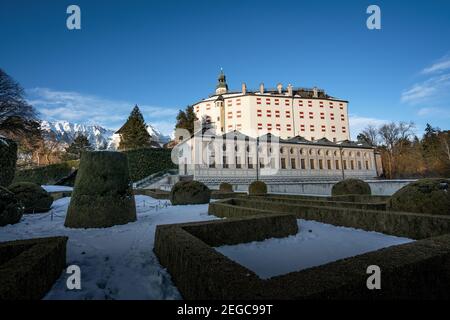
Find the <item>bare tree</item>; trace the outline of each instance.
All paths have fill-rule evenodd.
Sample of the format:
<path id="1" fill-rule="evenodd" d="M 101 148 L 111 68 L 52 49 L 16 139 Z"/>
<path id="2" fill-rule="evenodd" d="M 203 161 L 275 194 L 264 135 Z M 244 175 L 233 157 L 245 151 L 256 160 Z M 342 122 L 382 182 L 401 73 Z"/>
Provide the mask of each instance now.
<path id="1" fill-rule="evenodd" d="M 37 126 L 36 125 L 36 112 L 34 108 L 25 101 L 24 96 L 24 89 L 13 79 L 0 68 L 0 133 L 10 137 L 15 136 L 21 136 L 21 137 L 36 133 Z"/>
<path id="2" fill-rule="evenodd" d="M 361 134 L 359 135 L 364 141 L 373 146 L 377 146 L 378 144 L 379 136 L 379 132 L 377 127 L 373 125 L 369 124 L 366 128 L 362 130 Z"/>

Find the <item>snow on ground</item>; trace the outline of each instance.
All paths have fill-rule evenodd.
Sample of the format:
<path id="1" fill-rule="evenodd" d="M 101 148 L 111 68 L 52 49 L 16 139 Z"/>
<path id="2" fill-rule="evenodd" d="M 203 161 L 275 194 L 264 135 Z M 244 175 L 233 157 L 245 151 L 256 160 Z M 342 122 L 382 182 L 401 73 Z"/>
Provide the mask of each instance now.
<path id="1" fill-rule="evenodd" d="M 71 191 L 74 189 L 71 187 L 66 186 L 48 185 L 42 185 L 41 187 L 48 192 L 60 192 Z"/>
<path id="2" fill-rule="evenodd" d="M 253 271 L 261 278 L 266 279 L 271 277 L 305 269 L 380 249 L 386 247 L 408 243 L 414 240 L 386 235 L 381 233 L 364 231 L 364 230 L 335 226 L 314 221 L 298 220 L 299 232 L 295 235 L 278 239 L 274 238 L 263 241 L 227 246 L 222 246 L 215 249 L 229 258 Z"/>
<path id="3" fill-rule="evenodd" d="M 24 215 L 22 219 L 18 224 L 5 226 L 0 229 L 0 241 L 64 235 L 69 237 L 67 248 L 67 265 L 75 264 L 81 268 L 81 280 L 82 290 L 66 290 L 66 282 L 68 275 L 64 272 L 44 299 L 181 299 L 180 294 L 172 282 L 169 273 L 161 267 L 153 251 L 156 225 L 217 219 L 207 214 L 208 205 L 168 206 L 169 202 L 165 200 L 157 200 L 147 196 L 137 195 L 136 200 L 138 221 L 124 225 L 101 229 L 72 229 L 64 227 L 64 221 L 70 198 L 63 198 L 54 202 L 50 212 L 42 214 Z"/>

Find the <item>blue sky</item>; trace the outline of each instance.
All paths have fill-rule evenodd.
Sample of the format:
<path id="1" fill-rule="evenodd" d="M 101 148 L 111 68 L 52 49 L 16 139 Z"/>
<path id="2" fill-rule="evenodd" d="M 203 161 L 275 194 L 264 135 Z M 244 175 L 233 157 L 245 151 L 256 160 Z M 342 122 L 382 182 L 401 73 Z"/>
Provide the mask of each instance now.
<path id="1" fill-rule="evenodd" d="M 167 134 L 172 131 L 177 110 L 212 93 L 219 70 L 223 66 L 230 88 L 238 90 L 243 82 L 254 89 L 262 82 L 271 87 L 279 82 L 296 86 L 317 86 L 325 89 L 329 94 L 349 100 L 351 133 L 354 137 L 367 123 L 380 124 L 387 121 L 414 121 L 420 134 L 427 122 L 450 130 L 450 1 L 249 1 L 228 0 L 224 1 L 141 1 L 59 0 L 49 1 L 1 0 L 0 5 L 0 67 L 26 87 L 29 99 L 41 113 L 41 118 L 51 120 L 59 119 L 82 123 L 97 123 L 113 129 L 122 125 L 135 103 L 142 107 L 145 119 Z M 70 31 L 66 27 L 66 7 L 75 3 L 81 7 L 81 30 Z M 366 29 L 366 9 L 371 3 L 381 7 L 382 30 Z"/>

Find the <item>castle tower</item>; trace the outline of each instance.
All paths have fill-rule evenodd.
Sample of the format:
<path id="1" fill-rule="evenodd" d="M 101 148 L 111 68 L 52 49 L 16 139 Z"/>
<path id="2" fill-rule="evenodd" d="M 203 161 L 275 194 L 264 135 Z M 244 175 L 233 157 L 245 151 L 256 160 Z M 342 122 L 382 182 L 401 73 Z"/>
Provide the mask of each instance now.
<path id="1" fill-rule="evenodd" d="M 228 89 L 228 86 L 226 82 L 226 77 L 222 69 L 221 68 L 221 72 L 219 75 L 218 79 L 218 83 L 216 87 L 216 94 L 218 94 L 218 95 L 227 93 Z"/>

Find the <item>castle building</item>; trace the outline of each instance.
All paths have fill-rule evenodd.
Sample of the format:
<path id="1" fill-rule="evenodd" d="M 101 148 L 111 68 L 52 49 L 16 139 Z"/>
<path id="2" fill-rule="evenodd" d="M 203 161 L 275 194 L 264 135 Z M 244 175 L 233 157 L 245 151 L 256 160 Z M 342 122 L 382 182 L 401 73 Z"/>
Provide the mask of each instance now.
<path id="1" fill-rule="evenodd" d="M 262 83 L 257 91 L 248 90 L 246 84 L 242 84 L 242 91 L 229 91 L 225 74 L 221 71 L 215 93 L 193 105 L 197 118 L 210 123 L 215 127 L 216 132 L 222 134 L 236 130 L 242 133 L 253 137 L 269 133 L 276 135 L 283 139 L 289 139 L 296 136 L 301 136 L 311 141 L 318 140 L 324 138 L 334 142 L 350 139 L 348 115 L 348 101 L 330 96 L 324 90 L 316 88 L 296 88 L 290 84 L 285 88 L 279 83 L 275 89 L 266 89 Z"/>
<path id="2" fill-rule="evenodd" d="M 255 180 L 262 180 L 270 184 L 293 184 L 304 181 L 333 181 L 349 178 L 371 179 L 380 175 L 382 170 L 380 157 L 372 146 L 360 141 L 356 142 L 350 141 L 348 114 L 348 101 L 332 97 L 320 89 L 293 88 L 290 84 L 285 90 L 280 83 L 276 89 L 267 89 L 261 84 L 259 91 L 249 91 L 244 83 L 240 92 L 229 91 L 225 75 L 222 71 L 219 76 L 215 94 L 193 105 L 197 117 L 202 125 L 192 137 L 183 140 L 176 146 L 180 176 L 190 176 L 211 186 L 216 186 L 222 182 L 245 185 Z"/>

